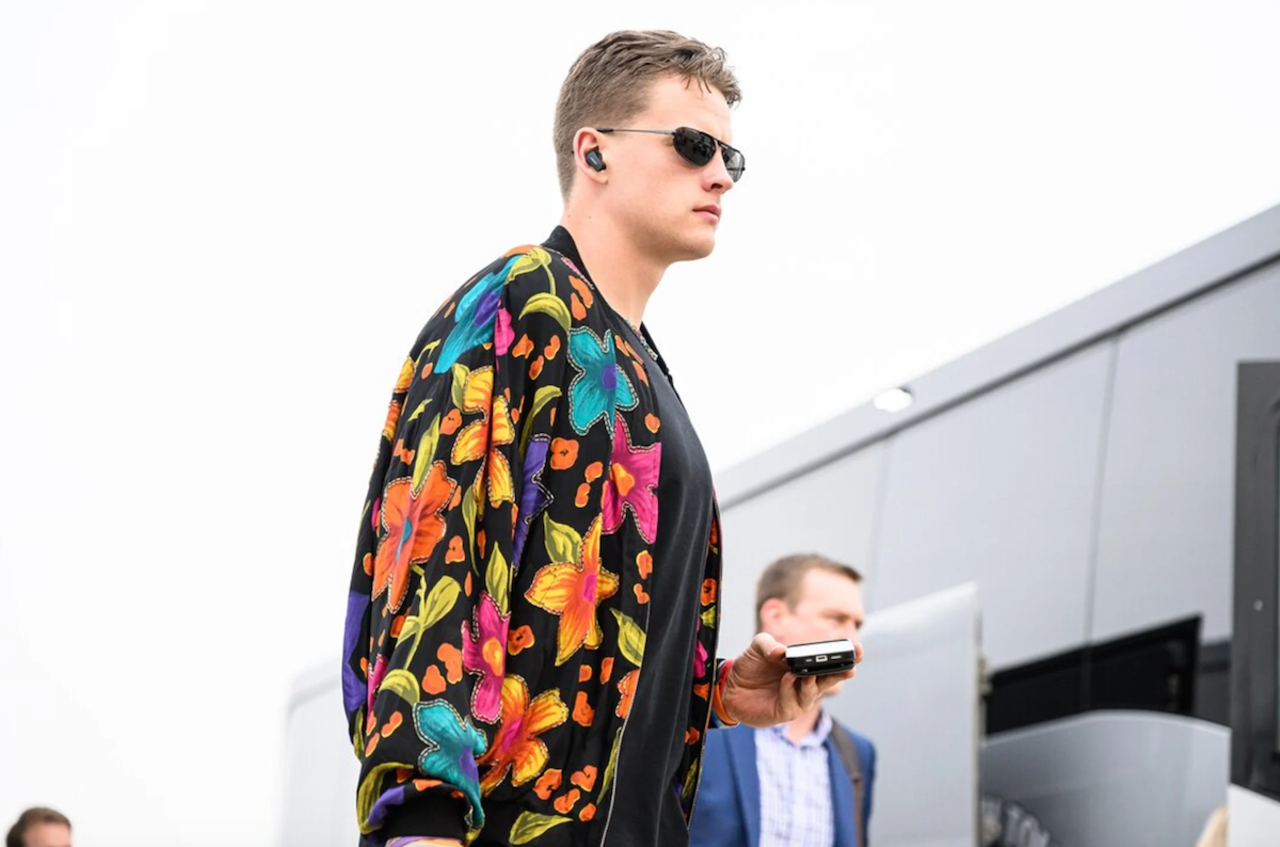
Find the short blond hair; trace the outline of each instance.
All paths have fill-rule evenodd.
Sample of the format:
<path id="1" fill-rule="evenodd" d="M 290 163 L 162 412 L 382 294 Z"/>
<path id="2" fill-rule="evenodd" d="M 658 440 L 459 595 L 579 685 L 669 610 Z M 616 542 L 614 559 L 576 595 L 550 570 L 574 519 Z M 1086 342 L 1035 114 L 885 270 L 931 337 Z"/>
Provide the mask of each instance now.
<path id="1" fill-rule="evenodd" d="M 789 608 L 794 609 L 799 588 L 805 575 L 812 570 L 823 570 L 847 577 L 856 584 L 860 584 L 863 578 L 860 572 L 851 566 L 815 553 L 801 553 L 784 557 L 773 562 L 764 571 L 757 582 L 756 603 L 757 629 L 762 625 L 760 613 L 764 604 L 770 599 L 782 599 Z"/>
<path id="2" fill-rule="evenodd" d="M 721 93 L 730 107 L 741 100 L 741 92 L 733 72 L 727 65 L 724 51 L 670 30 L 615 31 L 588 48 L 575 61 L 561 87 L 556 109 L 553 136 L 560 186 L 563 197 L 568 198 L 575 172 L 573 142 L 577 130 L 585 126 L 621 125 L 646 109 L 650 83 L 663 75 L 675 75 Z"/>

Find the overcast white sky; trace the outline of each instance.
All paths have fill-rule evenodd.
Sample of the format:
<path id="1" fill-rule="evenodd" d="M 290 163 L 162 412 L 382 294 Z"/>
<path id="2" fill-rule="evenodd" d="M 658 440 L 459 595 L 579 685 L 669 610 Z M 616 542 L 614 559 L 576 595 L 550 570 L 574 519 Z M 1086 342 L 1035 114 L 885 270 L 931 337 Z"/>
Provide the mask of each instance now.
<path id="1" fill-rule="evenodd" d="M 848 408 L 1280 202 L 1280 5 L 1269 0 L 974 2 L 647 3 L 636 13 L 605 4 L 336 4 L 321 2 L 15 2 L 0 5 L 0 476 L 0 824 L 35 802 L 59 806 L 75 819 L 78 845 L 274 845 L 278 833 L 285 700 L 295 675 L 338 654 L 350 553 L 389 389 L 421 324 L 444 296 L 503 249 L 545 237 L 560 215 L 549 133 L 559 81 L 581 48 L 612 29 L 667 26 L 727 48 L 745 92 L 733 129 L 750 171 L 728 200 L 717 253 L 708 261 L 672 269 L 645 317 L 673 368 L 715 468 L 721 470 Z M 734 410 L 765 390 L 775 399 L 749 420 Z"/>

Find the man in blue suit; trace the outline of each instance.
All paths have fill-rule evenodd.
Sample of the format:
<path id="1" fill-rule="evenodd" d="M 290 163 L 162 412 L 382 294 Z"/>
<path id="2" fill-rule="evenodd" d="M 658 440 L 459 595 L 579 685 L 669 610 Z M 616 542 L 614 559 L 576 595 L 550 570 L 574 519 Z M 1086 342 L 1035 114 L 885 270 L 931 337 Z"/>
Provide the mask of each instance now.
<path id="1" fill-rule="evenodd" d="M 691 825 L 690 847 L 866 847 L 875 772 L 875 749 L 868 739 L 836 723 L 819 705 L 795 720 L 775 727 L 754 728 L 743 725 L 708 732 L 700 792 Z M 860 574 L 853 568 L 815 554 L 799 554 L 780 559 L 765 569 L 757 586 L 757 628 L 787 645 L 846 637 L 854 642 L 864 617 Z"/>

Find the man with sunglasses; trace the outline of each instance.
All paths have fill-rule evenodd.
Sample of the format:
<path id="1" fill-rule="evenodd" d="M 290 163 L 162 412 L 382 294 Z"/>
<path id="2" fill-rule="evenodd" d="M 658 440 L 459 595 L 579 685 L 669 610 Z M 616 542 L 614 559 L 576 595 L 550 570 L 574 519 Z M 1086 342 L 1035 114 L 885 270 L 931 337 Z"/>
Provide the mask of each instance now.
<path id="1" fill-rule="evenodd" d="M 560 225 L 542 245 L 515 248 L 477 273 L 428 322 L 400 370 L 362 518 L 344 637 L 343 691 L 352 740 L 363 764 L 356 799 L 360 827 L 368 844 L 644 845 L 686 845 L 705 733 L 714 724 L 774 725 L 806 712 L 839 677 L 797 679 L 786 672 L 783 645 L 761 634 L 737 660 L 716 662 L 720 566 L 718 514 L 706 457 L 642 318 L 646 303 L 671 263 L 702 258 L 712 251 L 725 196 L 745 171 L 743 155 L 727 143 L 738 87 L 721 51 L 669 31 L 613 33 L 586 50 L 570 69 L 557 105 L 554 140 L 565 208 Z"/>

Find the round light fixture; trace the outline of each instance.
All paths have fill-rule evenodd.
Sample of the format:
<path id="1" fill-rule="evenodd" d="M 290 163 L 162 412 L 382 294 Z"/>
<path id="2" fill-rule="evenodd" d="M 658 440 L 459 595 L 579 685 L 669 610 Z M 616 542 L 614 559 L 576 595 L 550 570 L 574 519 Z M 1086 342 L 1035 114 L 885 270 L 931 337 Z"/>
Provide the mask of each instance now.
<path id="1" fill-rule="evenodd" d="M 904 388 L 895 388 L 883 392 L 875 397 L 872 402 L 873 406 L 879 410 L 891 413 L 900 411 L 908 407 L 914 402 L 914 398 L 910 391 Z"/>

